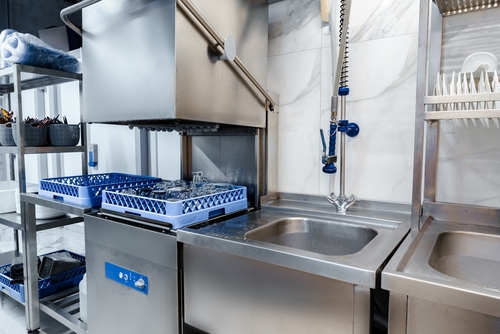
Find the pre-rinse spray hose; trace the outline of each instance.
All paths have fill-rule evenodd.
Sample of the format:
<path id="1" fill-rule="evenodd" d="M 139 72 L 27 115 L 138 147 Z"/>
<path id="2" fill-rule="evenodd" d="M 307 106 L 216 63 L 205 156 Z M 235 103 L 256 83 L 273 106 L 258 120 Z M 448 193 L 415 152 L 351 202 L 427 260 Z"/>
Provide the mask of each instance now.
<path id="1" fill-rule="evenodd" d="M 336 173 L 337 169 L 334 163 L 338 160 L 335 152 L 336 148 L 336 142 L 337 130 L 339 130 L 337 117 L 338 111 L 338 102 L 339 96 L 345 96 L 349 94 L 349 88 L 347 87 L 348 79 L 348 26 L 351 0 L 341 0 L 340 9 L 339 34 L 339 56 L 337 62 L 337 68 L 333 75 L 334 84 L 333 89 L 333 94 L 331 102 L 331 115 L 329 137 L 329 144 L 328 155 L 326 152 L 326 146 L 323 131 L 320 132 L 323 144 L 323 156 L 322 161 L 324 165 L 322 169 L 324 173 L 331 174 Z M 330 22 L 332 41 L 332 58 L 333 56 L 336 42 L 334 37 L 333 20 L 334 10 L 333 12 L 333 4 L 330 8 L 331 17 Z M 345 115 L 341 115 L 341 119 L 345 118 Z"/>

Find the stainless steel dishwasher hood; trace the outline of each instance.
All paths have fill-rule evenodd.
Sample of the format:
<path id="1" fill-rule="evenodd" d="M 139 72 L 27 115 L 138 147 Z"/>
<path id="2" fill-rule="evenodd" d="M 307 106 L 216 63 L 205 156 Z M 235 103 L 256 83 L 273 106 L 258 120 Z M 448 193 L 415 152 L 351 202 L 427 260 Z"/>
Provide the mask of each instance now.
<path id="1" fill-rule="evenodd" d="M 265 97 L 266 91 L 261 84 L 260 89 L 239 65 L 243 64 L 258 82 L 266 84 L 268 20 L 268 3 L 264 0 L 222 0 L 212 1 L 192 0 L 107 0 L 103 1 L 87 0 L 89 4 L 83 11 L 83 61 L 84 67 L 83 100 L 83 122 L 145 123 L 216 123 L 265 128 L 266 122 L 266 101 L 273 101 Z M 237 60 L 220 60 L 222 49 L 220 44 L 193 13 L 191 5 L 200 13 L 214 31 L 223 38 L 230 36 L 235 40 Z"/>

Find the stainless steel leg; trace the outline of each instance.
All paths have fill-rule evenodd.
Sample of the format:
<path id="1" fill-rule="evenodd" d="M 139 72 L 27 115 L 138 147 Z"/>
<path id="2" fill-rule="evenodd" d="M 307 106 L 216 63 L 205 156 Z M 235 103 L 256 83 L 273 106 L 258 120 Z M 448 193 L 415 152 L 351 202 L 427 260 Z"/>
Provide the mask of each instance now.
<path id="1" fill-rule="evenodd" d="M 26 322 L 28 333 L 37 333 L 37 331 L 40 327 L 40 310 L 38 294 L 38 281 L 37 258 L 36 222 L 35 215 L 35 205 L 21 201 L 21 212 L 23 232 L 22 233 L 22 243 L 24 270 L 25 300 Z"/>
<path id="2" fill-rule="evenodd" d="M 14 234 L 15 251 L 15 254 L 16 258 L 19 254 L 19 249 L 20 251 L 19 245 L 19 241 L 18 230 L 16 229 L 13 230 Z"/>

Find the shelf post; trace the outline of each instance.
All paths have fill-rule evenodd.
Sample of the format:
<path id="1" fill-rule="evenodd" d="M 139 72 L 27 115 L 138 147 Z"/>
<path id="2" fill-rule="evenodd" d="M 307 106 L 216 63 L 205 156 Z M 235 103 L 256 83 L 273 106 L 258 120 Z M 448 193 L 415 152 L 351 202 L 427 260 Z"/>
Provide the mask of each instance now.
<path id="1" fill-rule="evenodd" d="M 40 309 L 38 291 L 37 249 L 36 230 L 35 205 L 25 202 L 21 200 L 22 243 L 23 255 L 23 267 L 25 291 L 25 301 L 26 323 L 28 331 L 36 330 L 40 328 Z"/>

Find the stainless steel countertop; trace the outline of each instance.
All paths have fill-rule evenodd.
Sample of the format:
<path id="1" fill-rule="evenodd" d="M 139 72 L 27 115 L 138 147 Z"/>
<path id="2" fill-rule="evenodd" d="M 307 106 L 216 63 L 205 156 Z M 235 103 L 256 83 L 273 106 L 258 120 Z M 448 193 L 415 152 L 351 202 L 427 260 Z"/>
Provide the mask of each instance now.
<path id="1" fill-rule="evenodd" d="M 491 284 L 482 283 L 486 279 L 479 275 L 489 275 L 493 272 L 498 271 L 498 266 L 491 266 L 486 274 L 478 262 L 477 269 L 474 261 L 481 261 L 481 254 L 474 254 L 480 252 L 490 252 L 491 258 L 498 258 L 498 246 L 493 246 L 499 243 L 492 240 L 478 246 L 477 242 L 471 245 L 466 240 L 468 236 L 473 237 L 499 239 L 500 232 L 498 228 L 475 226 L 443 221 L 438 221 L 428 218 L 420 232 L 411 232 L 399 248 L 382 273 L 382 288 L 390 291 L 420 298 L 441 304 L 450 305 L 477 312 L 500 317 L 500 285 L 498 275 L 494 275 L 486 281 L 495 282 Z M 464 261 L 470 261 L 462 268 L 465 263 L 449 262 L 448 268 L 464 277 L 453 277 L 437 270 L 431 265 L 437 256 L 448 257 L 454 254 L 464 257 Z M 451 249 L 440 251 L 440 235 L 451 234 L 459 235 L 464 241 L 453 243 Z M 471 258 L 467 258 L 470 254 Z"/>
<path id="2" fill-rule="evenodd" d="M 328 203 L 325 197 L 305 195 L 279 194 L 263 198 L 262 209 L 251 213 L 208 226 L 183 228 L 177 231 L 178 242 L 184 243 L 268 263 L 282 266 L 375 289 L 377 274 L 390 256 L 410 230 L 410 206 L 401 204 L 361 201 L 352 206 L 346 215 L 337 214 L 332 205 Z M 246 239 L 245 234 L 249 231 L 279 219 L 289 217 L 303 217 L 318 218 L 370 227 L 378 232 L 377 236 L 366 245 L 362 250 L 355 254 L 340 256 L 329 256 L 269 243 Z"/>

